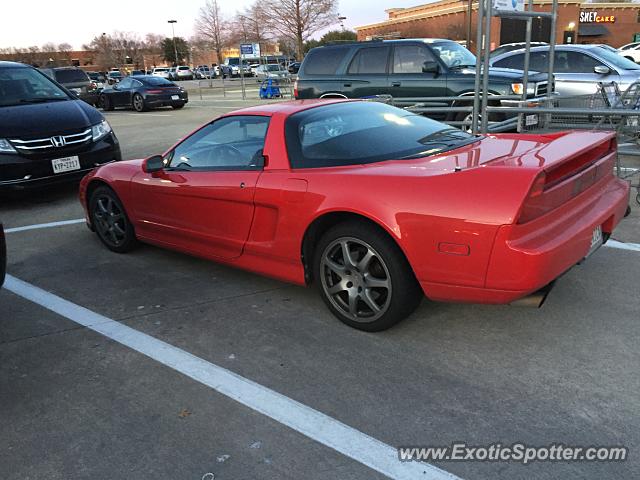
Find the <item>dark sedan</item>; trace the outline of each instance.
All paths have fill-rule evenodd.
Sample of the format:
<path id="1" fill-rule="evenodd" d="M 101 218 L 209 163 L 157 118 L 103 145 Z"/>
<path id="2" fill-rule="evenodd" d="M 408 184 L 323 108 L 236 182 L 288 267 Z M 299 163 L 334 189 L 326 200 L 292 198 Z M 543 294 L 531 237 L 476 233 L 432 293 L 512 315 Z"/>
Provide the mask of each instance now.
<path id="1" fill-rule="evenodd" d="M 129 77 L 124 79 L 117 85 L 103 90 L 101 94 L 101 104 L 103 109 L 109 111 L 117 107 L 131 107 L 139 112 L 145 111 L 157 107 L 170 106 L 175 109 L 182 108 L 188 101 L 188 94 L 183 88 L 164 78 L 156 76 L 145 75 L 141 76 Z"/>

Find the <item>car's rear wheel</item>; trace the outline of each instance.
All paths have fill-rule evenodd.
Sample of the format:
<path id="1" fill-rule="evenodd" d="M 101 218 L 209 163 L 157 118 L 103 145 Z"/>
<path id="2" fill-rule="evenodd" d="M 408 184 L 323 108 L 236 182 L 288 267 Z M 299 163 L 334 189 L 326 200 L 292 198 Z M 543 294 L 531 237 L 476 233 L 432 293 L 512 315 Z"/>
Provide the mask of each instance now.
<path id="1" fill-rule="evenodd" d="M 118 253 L 125 253 L 135 247 L 138 244 L 133 226 L 128 218 L 121 202 L 115 192 L 111 189 L 105 186 L 99 186 L 92 194 L 89 203 L 89 210 L 91 221 L 100 240 L 111 250 Z"/>
<path id="2" fill-rule="evenodd" d="M 99 101 L 103 110 L 106 111 L 112 111 L 114 110 L 114 106 L 112 101 L 111 101 L 107 95 L 101 95 Z"/>
<path id="3" fill-rule="evenodd" d="M 316 281 L 323 299 L 333 314 L 344 323 L 354 328 L 367 331 L 380 331 L 389 328 L 413 312 L 423 297 L 422 291 L 407 260 L 395 242 L 384 232 L 374 226 L 361 222 L 345 222 L 332 227 L 322 236 L 315 249 L 313 268 Z"/>
<path id="4" fill-rule="evenodd" d="M 144 99 L 141 94 L 135 93 L 132 100 L 133 108 L 138 112 L 142 112 L 147 110 L 147 107 L 145 103 Z"/>

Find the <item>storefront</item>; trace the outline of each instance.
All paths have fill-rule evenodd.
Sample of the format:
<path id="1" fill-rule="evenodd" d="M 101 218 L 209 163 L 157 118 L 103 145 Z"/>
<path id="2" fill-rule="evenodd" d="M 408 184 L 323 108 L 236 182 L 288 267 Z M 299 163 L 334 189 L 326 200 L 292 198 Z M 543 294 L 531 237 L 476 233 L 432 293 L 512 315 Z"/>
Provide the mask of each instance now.
<path id="1" fill-rule="evenodd" d="M 379 23 L 357 27 L 358 39 L 385 38 L 434 37 L 463 41 L 470 35 L 472 48 L 474 46 L 477 2 L 469 10 L 469 2 L 465 0 L 441 0 L 441 1 L 408 8 L 394 8 L 386 10 L 388 19 Z M 632 3 L 589 3 L 572 0 L 559 0 L 556 36 L 556 43 L 604 43 L 617 48 L 627 43 L 640 40 L 640 4 Z M 524 41 L 525 33 L 525 22 L 521 20 L 492 18 L 492 49 L 501 44 Z M 532 41 L 549 41 L 551 31 L 549 19 L 533 19 Z M 551 0 L 534 0 L 535 11 L 551 11 Z"/>

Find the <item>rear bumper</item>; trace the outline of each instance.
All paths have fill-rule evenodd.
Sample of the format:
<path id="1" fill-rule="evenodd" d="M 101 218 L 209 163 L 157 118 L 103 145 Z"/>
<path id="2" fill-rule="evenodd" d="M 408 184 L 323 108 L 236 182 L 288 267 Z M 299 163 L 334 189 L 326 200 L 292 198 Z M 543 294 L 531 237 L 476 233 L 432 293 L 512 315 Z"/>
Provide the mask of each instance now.
<path id="1" fill-rule="evenodd" d="M 145 95 L 145 103 L 150 107 L 157 107 L 179 105 L 183 105 L 188 103 L 188 96 L 186 92 L 181 92 L 183 93 L 178 94 L 179 98 L 178 100 L 172 100 L 170 95 Z"/>
<path id="2" fill-rule="evenodd" d="M 610 234 L 624 217 L 628 207 L 630 189 L 628 183 L 614 177 L 606 177 L 603 181 L 584 192 L 554 211 L 537 219 L 522 225 L 504 225 L 499 228 L 495 239 L 483 288 L 425 282 L 420 283 L 428 297 L 434 300 L 496 304 L 509 303 L 530 294 L 549 284 L 584 259 L 590 250 L 593 231 L 599 224 L 605 234 Z"/>

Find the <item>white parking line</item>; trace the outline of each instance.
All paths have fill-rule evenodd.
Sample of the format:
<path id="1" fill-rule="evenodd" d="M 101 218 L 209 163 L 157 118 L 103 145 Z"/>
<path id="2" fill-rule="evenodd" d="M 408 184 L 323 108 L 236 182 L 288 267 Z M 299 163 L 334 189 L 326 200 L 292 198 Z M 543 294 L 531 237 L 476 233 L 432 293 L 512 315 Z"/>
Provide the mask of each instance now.
<path id="1" fill-rule="evenodd" d="M 620 242 L 615 240 L 610 239 L 603 245 L 606 247 L 634 251 L 640 252 L 640 244 Z"/>
<path id="2" fill-rule="evenodd" d="M 24 231 L 40 229 L 47 228 L 51 228 L 61 226 L 76 224 L 85 222 L 85 218 L 80 218 L 82 219 L 77 219 L 62 221 L 46 223 L 25 226 L 6 229 L 4 233 L 12 233 Z"/>
<path id="3" fill-rule="evenodd" d="M 431 480 L 460 480 L 455 476 L 429 464 L 418 462 L 400 462 L 396 449 L 373 438 L 335 419 L 281 394 L 167 343 L 82 307 L 16 278 L 8 274 L 5 285 L 6 289 L 57 314 L 105 336 L 187 376 L 236 401 L 283 424 L 300 433 L 351 458 L 360 463 L 393 479 L 412 480 L 418 479 Z"/>

